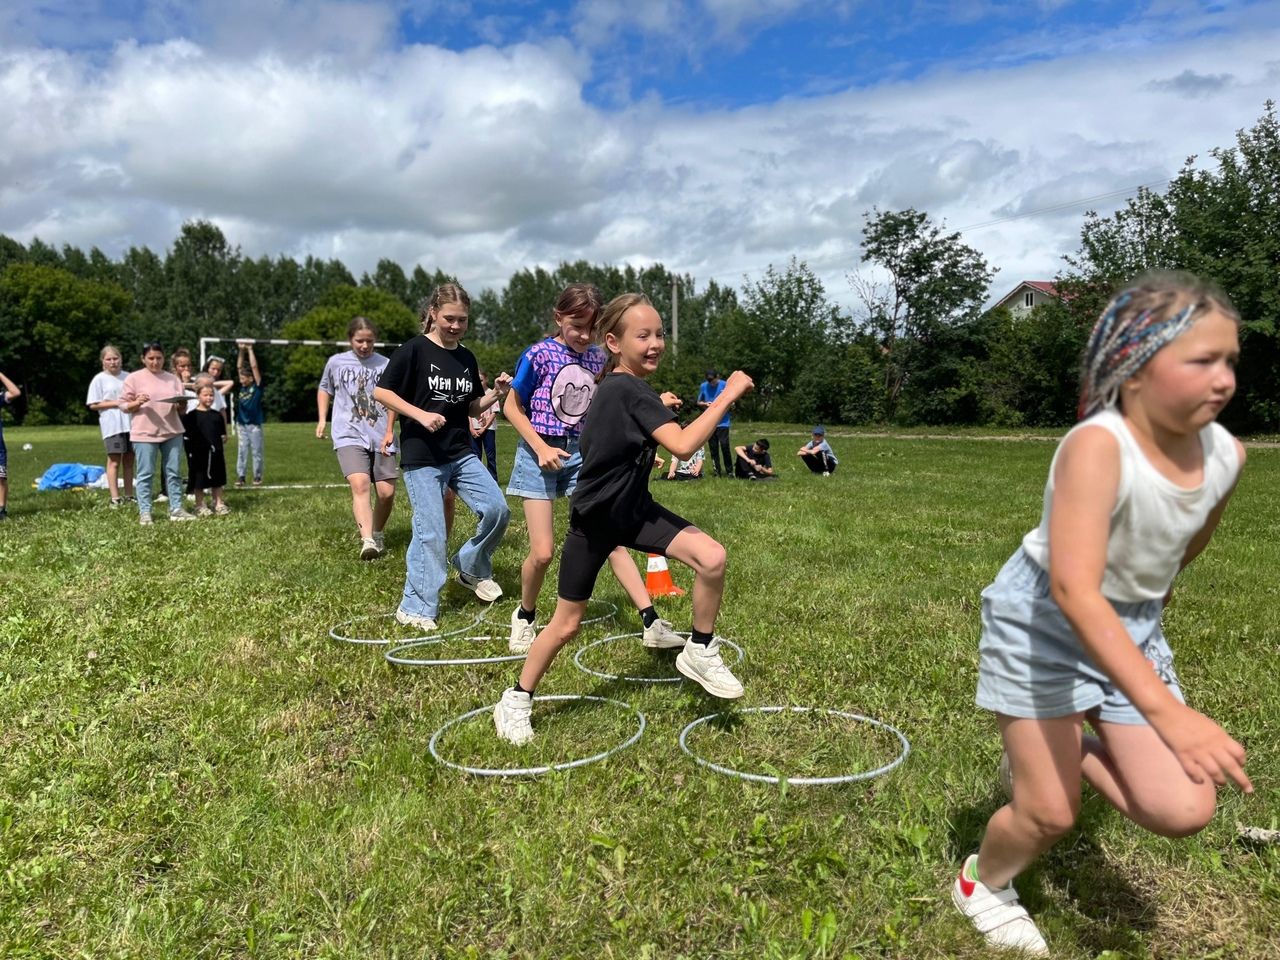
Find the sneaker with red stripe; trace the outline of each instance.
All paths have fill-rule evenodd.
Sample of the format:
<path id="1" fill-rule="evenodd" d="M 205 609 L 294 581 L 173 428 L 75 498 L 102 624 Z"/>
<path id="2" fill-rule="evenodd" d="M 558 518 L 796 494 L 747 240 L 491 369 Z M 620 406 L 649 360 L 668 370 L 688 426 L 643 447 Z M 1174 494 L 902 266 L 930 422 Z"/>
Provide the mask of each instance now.
<path id="1" fill-rule="evenodd" d="M 1019 902 L 1017 894 L 1012 885 L 999 889 L 993 889 L 978 881 L 968 879 L 970 863 L 976 860 L 976 855 L 971 855 L 965 862 L 952 887 L 952 900 L 961 913 L 967 916 L 991 947 L 1021 950 L 1026 956 L 1043 956 L 1048 954 L 1047 945 L 1031 918 Z"/>

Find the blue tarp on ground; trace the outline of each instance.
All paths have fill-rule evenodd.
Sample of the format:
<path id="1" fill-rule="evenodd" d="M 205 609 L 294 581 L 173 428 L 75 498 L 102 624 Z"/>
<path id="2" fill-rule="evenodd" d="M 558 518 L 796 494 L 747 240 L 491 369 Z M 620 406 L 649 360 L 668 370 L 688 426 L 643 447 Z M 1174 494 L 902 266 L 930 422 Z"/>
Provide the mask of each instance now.
<path id="1" fill-rule="evenodd" d="M 58 463 L 50 466 L 38 480 L 37 489 L 41 491 L 70 489 L 89 486 L 105 473 L 105 467 L 98 465 L 90 465 L 70 463 Z"/>

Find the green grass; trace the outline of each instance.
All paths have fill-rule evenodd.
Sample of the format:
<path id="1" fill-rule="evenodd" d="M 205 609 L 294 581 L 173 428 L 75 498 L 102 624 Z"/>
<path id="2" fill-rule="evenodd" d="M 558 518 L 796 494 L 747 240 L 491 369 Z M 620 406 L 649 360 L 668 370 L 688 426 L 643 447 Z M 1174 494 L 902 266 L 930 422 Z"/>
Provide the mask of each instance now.
<path id="1" fill-rule="evenodd" d="M 621 607 L 617 622 L 589 626 L 553 667 L 540 692 L 590 694 L 629 702 L 649 719 L 644 738 L 606 763 L 531 781 L 468 778 L 429 759 L 426 742 L 445 721 L 495 700 L 516 674 L 513 664 L 424 669 L 388 668 L 378 649 L 333 642 L 327 630 L 340 620 L 395 609 L 410 516 L 402 490 L 389 530 L 390 557 L 360 564 L 343 489 L 230 491 L 231 517 L 140 529 L 134 512 L 107 510 L 103 492 L 36 494 L 29 482 L 53 460 L 100 461 L 93 428 L 8 429 L 12 514 L 0 537 L 0 955 L 67 957 L 987 957 L 946 897 L 955 869 L 1000 801 L 994 775 L 1000 746 L 992 718 L 974 707 L 979 593 L 1038 515 L 1051 442 L 835 436 L 842 468 L 830 479 L 809 476 L 791 455 L 807 428 L 735 426 L 734 439 L 773 435 L 784 478 L 776 484 L 655 484 L 658 498 L 726 543 L 731 563 L 720 632 L 746 648 L 744 705 L 799 704 L 848 710 L 894 723 L 912 742 L 912 756 L 888 777 L 850 786 L 784 789 L 727 779 L 697 766 L 676 747 L 679 731 L 694 718 L 726 708 L 689 685 L 603 682 L 573 667 L 574 648 L 639 626 L 612 577 L 603 573 L 596 595 Z M 1279 827 L 1276 656 L 1280 630 L 1280 450 L 1256 449 L 1215 542 L 1181 580 L 1165 622 L 1190 699 L 1248 745 L 1256 796 L 1224 791 L 1219 815 L 1199 837 L 1173 842 L 1145 835 L 1087 792 L 1080 827 L 1023 876 L 1018 886 L 1058 957 L 1273 957 L 1280 938 L 1280 850 L 1241 845 L 1235 823 Z M 708 760 L 794 775 L 827 775 L 882 762 L 895 745 L 856 724 L 781 714 L 699 727 L 690 742 Z M 498 744 L 483 719 L 451 728 L 440 747 L 451 760 L 479 765 L 550 763 L 607 749 L 635 730 L 634 716 L 605 704 L 540 704 L 537 742 L 524 752 Z M 330 449 L 302 424 L 267 426 L 268 483 L 341 482 Z M 670 658 L 623 640 L 590 653 L 594 669 L 670 675 Z M 526 544 L 519 508 L 496 559 L 496 577 L 512 595 Z M 465 626 L 479 609 L 471 595 L 449 587 L 441 625 Z M 503 653 L 501 626 L 490 640 L 447 640 L 441 651 Z M 688 629 L 688 597 L 659 603 L 679 629 Z M 455 540 L 470 533 L 470 514 L 460 508 Z M 509 464 L 512 433 L 502 431 L 499 452 Z M 540 610 L 551 610 L 554 568 Z"/>

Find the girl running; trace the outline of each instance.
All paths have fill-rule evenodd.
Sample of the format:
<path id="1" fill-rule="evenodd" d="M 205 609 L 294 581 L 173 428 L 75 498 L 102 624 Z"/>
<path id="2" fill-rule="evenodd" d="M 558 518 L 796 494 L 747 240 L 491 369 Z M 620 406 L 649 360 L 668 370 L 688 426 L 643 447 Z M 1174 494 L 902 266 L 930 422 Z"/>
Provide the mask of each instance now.
<path id="1" fill-rule="evenodd" d="M 506 494 L 522 498 L 530 546 L 521 568 L 521 599 L 512 614 L 509 647 L 512 653 L 526 653 L 536 636 L 535 619 L 537 601 L 554 549 L 553 517 L 555 500 L 574 493 L 582 463 L 578 437 L 607 359 L 605 352 L 592 343 L 593 329 L 600 313 L 602 299 L 595 285 L 576 282 L 559 295 L 552 315 L 558 332 L 527 349 L 521 357 L 502 411 L 520 436 Z M 669 622 L 658 617 L 637 566 L 625 547 L 619 546 L 609 554 L 609 562 L 620 584 L 641 613 L 644 628 L 643 643 L 652 648 L 673 648 L 685 644 Z"/>
<path id="2" fill-rule="evenodd" d="M 1004 745 L 1001 771 L 1012 801 L 992 815 L 978 853 L 967 858 L 952 888 L 953 901 L 991 945 L 1047 954 L 1045 942 L 1011 886 L 1012 879 L 1074 826 L 1083 778 L 1128 819 L 1164 837 L 1196 834 L 1215 811 L 1215 787 L 1231 780 L 1250 793 L 1243 748 L 1213 721 L 1185 704 L 1160 622 L 1175 576 L 1209 544 L 1245 461 L 1245 448 L 1214 420 L 1234 393 L 1239 317 L 1225 296 L 1187 275 L 1162 274 L 1142 278 L 1112 299 L 1090 335 L 1084 360 L 1079 424 L 1062 440 L 1051 465 L 1041 521 L 984 592 L 977 704 L 996 713 Z M 1095 735 L 1082 733 L 1086 719 Z"/>
<path id="3" fill-rule="evenodd" d="M 401 417 L 402 471 L 413 510 L 411 542 L 406 554 L 406 581 L 395 619 L 428 633 L 435 631 L 440 592 L 447 579 L 447 541 L 446 490 L 453 489 L 477 516 L 477 531 L 451 559 L 460 583 L 487 603 L 502 597 L 502 589 L 493 579 L 492 558 L 509 522 L 509 508 L 496 482 L 471 450 L 468 418 L 482 414 L 505 396 L 512 378 L 506 373 L 499 375 L 492 390 L 482 389 L 476 357 L 459 342 L 468 328 L 470 297 L 460 285 L 446 282 L 423 301 L 420 311 L 424 332 L 396 349 L 373 396 Z"/>
<path id="4" fill-rule="evenodd" d="M 530 721 L 533 691 L 561 647 L 577 633 L 600 568 L 619 545 L 680 560 L 694 570 L 692 637 L 676 659 L 677 670 L 717 697 L 740 698 L 744 689 L 720 658 L 718 638 L 713 633 L 724 589 L 725 550 L 717 541 L 651 499 L 648 484 L 658 444 L 679 458 L 690 458 L 711 436 L 730 405 L 753 387 L 751 379 L 739 370 L 730 377 L 724 390 L 691 425 L 683 429 L 674 421 L 675 415 L 645 380 L 654 373 L 665 348 L 661 318 L 644 295 L 632 292 L 615 298 L 603 309 L 596 335 L 609 352 L 604 375 L 594 396 L 581 441 L 582 465 L 570 508 L 570 528 L 561 553 L 557 607 L 551 620 L 532 643 L 516 687 L 506 691 L 494 711 L 495 727 L 500 738 L 520 745 L 533 737 Z"/>
<path id="5" fill-rule="evenodd" d="M 352 507 L 361 540 L 360 560 L 371 560 L 385 553 L 384 528 L 393 508 L 398 468 L 395 458 L 393 426 L 394 416 L 374 400 L 374 391 L 389 360 L 374 349 L 378 334 L 371 321 L 361 315 L 350 320 L 347 332 L 351 350 L 329 357 L 317 390 L 318 420 L 315 437 L 323 439 L 331 399 L 333 403 L 332 441 L 339 465 L 352 493 Z M 370 507 L 370 487 L 375 491 L 375 505 Z"/>

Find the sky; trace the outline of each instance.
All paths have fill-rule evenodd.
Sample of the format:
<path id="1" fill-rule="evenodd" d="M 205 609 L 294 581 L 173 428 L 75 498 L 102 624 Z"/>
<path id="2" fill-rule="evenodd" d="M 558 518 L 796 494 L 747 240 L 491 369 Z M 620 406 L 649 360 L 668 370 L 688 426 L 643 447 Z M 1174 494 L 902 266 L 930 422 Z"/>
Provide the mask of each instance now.
<path id="1" fill-rule="evenodd" d="M 358 275 L 384 258 L 456 275 L 470 291 L 501 287 L 516 270 L 569 262 L 652 264 L 738 289 L 796 257 L 820 276 L 832 300 L 851 308 L 865 211 L 915 207 L 961 235 L 998 269 L 992 299 L 1027 279 L 1050 279 L 1077 245 L 1084 210 L 1114 211 L 1139 184 L 1162 188 L 1192 154 L 1211 166 L 1210 149 L 1230 146 L 1280 91 L 1280 0 L 1144 0 L 900 0 L 567 0 L 560 2 L 437 0 L 5 0 L 0 7 L 0 234 L 99 249 L 116 258 L 134 244 L 164 251 L 187 219 L 210 219 L 248 256 L 338 257 Z"/>

